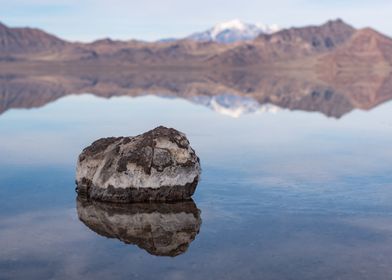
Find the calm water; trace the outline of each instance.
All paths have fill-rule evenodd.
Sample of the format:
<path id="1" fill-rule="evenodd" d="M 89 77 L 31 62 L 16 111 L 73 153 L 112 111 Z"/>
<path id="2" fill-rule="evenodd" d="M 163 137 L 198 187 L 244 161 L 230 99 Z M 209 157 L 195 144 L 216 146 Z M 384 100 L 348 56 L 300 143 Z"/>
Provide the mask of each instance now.
<path id="1" fill-rule="evenodd" d="M 67 96 L 35 109 L 9 109 L 0 115 L 0 279 L 358 279 L 392 279 L 392 104 L 387 102 L 369 111 L 354 110 L 337 120 L 316 112 L 292 111 L 276 108 L 251 109 L 252 113 L 242 115 L 229 109 L 215 111 L 208 107 L 178 98 L 165 98 L 149 95 L 135 98 L 119 97 L 104 99 L 87 94 Z M 82 149 L 96 139 L 101 137 L 139 134 L 159 125 L 173 127 L 186 133 L 201 160 L 203 170 L 202 179 L 194 196 L 193 208 L 201 211 L 199 225 L 178 223 L 183 212 L 169 205 L 165 211 L 153 210 L 120 211 L 103 208 L 88 210 L 79 205 L 78 211 L 97 211 L 97 222 L 79 220 L 74 181 L 76 159 Z M 164 232 L 162 238 L 178 234 L 190 227 L 189 242 L 178 250 L 175 243 L 176 256 L 159 256 L 149 240 L 123 242 L 127 237 L 125 231 L 140 227 L 153 212 L 160 217 L 153 226 Z M 118 233 L 117 238 L 103 237 L 102 225 Z M 124 220 L 119 224 L 111 224 L 109 218 L 118 215 Z M 172 240 L 161 240 L 159 235 L 152 241 L 168 245 Z M 173 229 L 166 225 L 175 220 Z M 228 108 L 229 99 L 222 103 Z"/>

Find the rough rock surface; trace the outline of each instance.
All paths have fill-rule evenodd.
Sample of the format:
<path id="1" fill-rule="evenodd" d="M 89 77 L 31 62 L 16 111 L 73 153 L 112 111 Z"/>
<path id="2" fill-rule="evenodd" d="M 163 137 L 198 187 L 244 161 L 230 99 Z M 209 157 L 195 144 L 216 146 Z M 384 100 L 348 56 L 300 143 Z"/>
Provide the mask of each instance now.
<path id="1" fill-rule="evenodd" d="M 184 253 L 199 232 L 201 224 L 200 211 L 192 200 L 183 202 L 169 203 L 140 203 L 124 204 L 104 203 L 87 199 L 82 196 L 78 196 L 77 201 L 77 211 L 79 219 L 89 228 L 100 235 L 110 238 L 116 238 L 127 244 L 134 244 L 153 255 L 162 256 L 176 256 Z"/>
<path id="2" fill-rule="evenodd" d="M 115 137 L 99 139 L 83 150 L 78 159 L 76 179 L 78 193 L 86 195 L 90 198 L 103 201 L 127 203 L 128 202 L 155 201 L 174 201 L 190 199 L 194 192 L 199 180 L 201 170 L 199 160 L 184 134 L 174 129 L 161 126 L 135 137 Z"/>

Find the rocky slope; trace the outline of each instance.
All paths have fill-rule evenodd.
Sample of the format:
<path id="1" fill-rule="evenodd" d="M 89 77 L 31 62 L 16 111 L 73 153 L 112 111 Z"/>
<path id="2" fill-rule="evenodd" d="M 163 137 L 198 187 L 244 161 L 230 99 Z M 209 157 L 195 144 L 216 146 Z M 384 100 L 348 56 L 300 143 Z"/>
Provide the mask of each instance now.
<path id="1" fill-rule="evenodd" d="M 342 60 L 341 67 L 352 69 L 358 64 L 374 67 L 374 61 L 378 61 L 376 66 L 389 67 L 392 55 L 392 40 L 370 29 L 358 30 L 340 20 L 334 20 L 319 26 L 309 26 L 301 28 L 290 28 L 271 34 L 261 34 L 253 40 L 228 44 L 222 44 L 210 41 L 206 42 L 199 42 L 191 39 L 177 40 L 173 42 L 158 42 L 150 43 L 132 40 L 128 41 L 116 41 L 105 39 L 86 44 L 66 42 L 62 40 L 37 29 L 23 28 L 10 28 L 0 24 L 0 63 L 11 63 L 18 61 L 52 64 L 90 65 L 92 67 L 112 65 L 125 65 L 129 67 L 159 67 L 204 68 L 208 67 L 221 68 L 255 67 L 262 68 L 300 68 L 335 67 Z"/>
<path id="2" fill-rule="evenodd" d="M 10 28 L 1 23 L 0 24 L 0 56 L 3 57 L 10 54 L 24 54 L 28 53 L 28 54 L 47 51 L 60 50 L 70 43 L 63 40 L 38 29 L 28 28 Z"/>
<path id="3" fill-rule="evenodd" d="M 312 26 L 301 28 L 293 28 L 280 31 L 270 35 L 263 34 L 257 37 L 254 41 L 243 44 L 211 57 L 210 61 L 217 65 L 238 66 L 245 66 L 272 63 L 276 61 L 289 60 L 297 60 L 306 57 L 310 57 L 322 53 L 333 51 L 350 39 L 355 32 L 355 29 L 341 20 L 330 21 L 320 26 Z"/>
<path id="4" fill-rule="evenodd" d="M 357 70 L 361 68 L 366 69 L 371 65 L 373 67 L 385 68 L 392 65 L 392 40 L 385 36 L 370 28 L 365 28 L 357 31 L 339 48 L 335 51 L 327 54 L 322 58 L 322 62 L 325 66 L 326 63 L 336 68 L 345 69 L 349 68 L 350 71 Z"/>

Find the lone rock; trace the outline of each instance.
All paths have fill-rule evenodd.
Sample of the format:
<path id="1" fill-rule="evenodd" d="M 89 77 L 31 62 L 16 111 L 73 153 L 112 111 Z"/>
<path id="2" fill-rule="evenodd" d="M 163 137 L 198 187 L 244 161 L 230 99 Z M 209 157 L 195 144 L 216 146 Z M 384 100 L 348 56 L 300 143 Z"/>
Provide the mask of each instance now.
<path id="1" fill-rule="evenodd" d="M 76 177 L 77 189 L 78 193 L 83 194 L 92 199 L 104 201 L 125 203 L 147 201 L 176 201 L 190 199 L 194 192 L 199 181 L 201 169 L 199 159 L 190 145 L 185 135 L 177 130 L 161 126 L 143 134 L 133 137 L 113 137 L 99 139 L 83 150 L 78 159 Z"/>

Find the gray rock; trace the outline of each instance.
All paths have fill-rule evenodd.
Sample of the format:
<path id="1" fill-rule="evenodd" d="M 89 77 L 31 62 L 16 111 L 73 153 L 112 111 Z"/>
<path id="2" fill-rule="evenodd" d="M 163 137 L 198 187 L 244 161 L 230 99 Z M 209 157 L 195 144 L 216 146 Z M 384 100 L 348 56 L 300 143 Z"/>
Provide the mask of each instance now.
<path id="1" fill-rule="evenodd" d="M 152 255 L 163 256 L 176 256 L 186 252 L 190 244 L 199 232 L 201 224 L 200 211 L 192 200 L 183 202 L 169 203 L 143 203 L 121 204 L 107 203 L 90 200 L 78 195 L 77 202 L 77 211 L 79 219 L 89 228 L 100 235 L 109 238 L 115 238 L 127 244 L 133 244 L 145 250 Z"/>
<path id="2" fill-rule="evenodd" d="M 79 157 L 77 165 L 76 180 L 78 193 L 85 194 L 88 198 L 104 201 L 125 203 L 147 201 L 174 201 L 190 199 L 194 192 L 199 181 L 201 169 L 199 159 L 190 145 L 185 135 L 177 130 L 161 126 L 135 137 L 113 137 L 99 139 L 83 150 Z"/>

